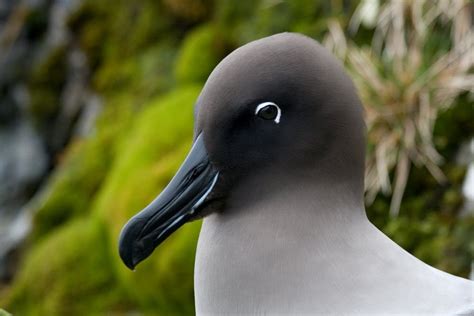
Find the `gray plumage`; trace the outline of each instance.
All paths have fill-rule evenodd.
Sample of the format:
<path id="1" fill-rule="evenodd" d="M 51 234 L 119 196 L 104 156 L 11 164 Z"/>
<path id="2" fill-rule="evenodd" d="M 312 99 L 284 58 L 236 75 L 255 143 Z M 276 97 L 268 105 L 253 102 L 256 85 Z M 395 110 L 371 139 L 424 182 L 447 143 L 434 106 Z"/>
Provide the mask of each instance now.
<path id="1" fill-rule="evenodd" d="M 196 103 L 195 137 L 193 147 L 179 170 L 161 194 L 126 224 L 120 235 L 119 253 L 124 263 L 131 269 L 149 256 L 158 245 L 183 224 L 193 219 L 204 217 L 197 250 L 195 269 L 195 290 L 197 314 L 294 314 L 381 315 L 387 314 L 432 315 L 473 314 L 474 283 L 432 268 L 403 250 L 368 221 L 364 207 L 365 128 L 362 107 L 353 84 L 338 61 L 318 43 L 302 35 L 283 33 L 250 43 L 236 50 L 223 60 L 211 74 Z"/>
<path id="2" fill-rule="evenodd" d="M 352 83 L 337 60 L 318 43 L 302 35 L 284 33 L 265 38 L 248 44 L 236 50 L 222 61 L 211 74 L 197 103 L 196 118 L 196 135 L 202 132 L 210 160 L 220 172 L 220 178 L 210 197 L 199 240 L 195 268 L 195 293 L 197 314 L 357 314 L 361 315 L 404 314 L 449 315 L 459 313 L 473 313 L 474 297 L 473 282 L 453 276 L 426 265 L 393 242 L 367 220 L 363 202 L 365 131 L 362 108 Z M 254 122 L 245 109 L 263 101 L 273 101 L 282 108 L 281 123 L 263 126 L 274 122 Z"/>

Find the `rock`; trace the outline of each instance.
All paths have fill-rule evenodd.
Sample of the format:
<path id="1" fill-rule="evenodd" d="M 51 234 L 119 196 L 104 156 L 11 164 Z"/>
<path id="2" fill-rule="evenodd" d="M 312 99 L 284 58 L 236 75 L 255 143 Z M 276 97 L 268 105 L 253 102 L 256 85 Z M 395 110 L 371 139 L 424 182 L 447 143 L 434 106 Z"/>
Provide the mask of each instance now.
<path id="1" fill-rule="evenodd" d="M 106 310 L 114 310 L 114 306 L 127 305 L 128 299 L 122 295 L 116 281 L 113 271 L 110 267 L 110 258 L 106 255 L 107 241 L 103 237 L 103 229 L 98 222 L 92 219 L 79 219 L 65 225 L 50 235 L 36 246 L 28 255 L 22 269 L 16 278 L 15 287 L 8 292 L 6 296 L 0 298 L 0 306 L 4 306 L 19 315 L 88 315 L 92 311 L 96 314 L 105 314 Z"/>
<path id="2" fill-rule="evenodd" d="M 118 310 L 122 312 L 145 311 L 151 314 L 168 314 L 175 315 L 190 314 L 194 313 L 193 290 L 193 271 L 195 247 L 201 222 L 188 223 L 158 248 L 152 257 L 137 268 L 135 273 L 128 270 L 119 259 L 117 248 L 118 234 L 124 223 L 137 211 L 156 196 L 167 183 L 181 163 L 191 144 L 192 128 L 192 108 L 201 86 L 188 86 L 152 100 L 141 113 L 135 116 L 126 133 L 120 136 L 116 150 L 116 157 L 99 192 L 91 194 L 88 187 L 77 183 L 85 173 L 77 172 L 78 177 L 52 184 L 57 199 L 68 199 L 69 192 L 76 192 L 82 200 L 89 198 L 89 205 L 83 205 L 82 217 L 76 216 L 58 226 L 52 226 L 47 221 L 56 211 L 71 212 L 67 206 L 68 202 L 47 202 L 36 215 L 47 214 L 44 221 L 36 221 L 36 226 L 47 226 L 44 228 L 34 227 L 48 233 L 36 238 L 6 298 L 0 304 L 20 314 L 29 314 L 33 311 L 38 314 L 81 315 L 91 311 L 95 313 Z M 96 146 L 89 145 L 86 152 L 76 152 L 78 159 L 105 159 L 98 155 Z M 92 145 L 102 134 L 105 126 L 99 126 L 97 137 L 89 140 Z M 75 164 L 66 163 L 67 169 L 76 168 Z M 95 173 L 88 169 L 85 174 Z"/>
<path id="3" fill-rule="evenodd" d="M 15 247 L 25 236 L 29 229 L 29 215 L 25 214 L 20 211 L 31 196 L 47 169 L 48 165 L 48 158 L 39 138 L 27 120 L 19 120 L 16 123 L 0 127 L 0 179 L 6 179 L 0 183 L 0 278 L 5 277 L 5 255 Z"/>
<path id="4" fill-rule="evenodd" d="M 66 20 L 71 11 L 79 4 L 80 0 L 57 1 L 29 0 L 19 5 L 12 1 L 4 1 L 0 5 L 0 75 L 0 179 L 8 179 L 0 182 L 0 281 L 8 277 L 11 271 L 8 256 L 21 242 L 28 233 L 31 219 L 30 208 L 27 203 L 34 195 L 48 174 L 56 157 L 63 149 L 77 130 L 83 136 L 91 132 L 95 118 L 100 111 L 100 101 L 88 88 L 89 72 L 85 57 L 77 46 L 67 46 L 71 39 L 67 26 Z M 76 122 L 81 122 L 80 126 L 76 128 Z"/>

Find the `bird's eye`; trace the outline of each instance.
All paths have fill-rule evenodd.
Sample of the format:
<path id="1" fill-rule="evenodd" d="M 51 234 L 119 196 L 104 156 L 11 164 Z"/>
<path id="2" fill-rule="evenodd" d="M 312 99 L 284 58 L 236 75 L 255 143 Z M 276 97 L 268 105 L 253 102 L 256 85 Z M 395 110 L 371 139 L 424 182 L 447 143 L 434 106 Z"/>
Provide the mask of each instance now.
<path id="1" fill-rule="evenodd" d="M 273 120 L 277 125 L 280 121 L 281 115 L 281 111 L 279 107 L 275 103 L 271 102 L 265 102 L 260 104 L 256 107 L 255 114 L 256 115 L 261 118 L 267 120 Z"/>

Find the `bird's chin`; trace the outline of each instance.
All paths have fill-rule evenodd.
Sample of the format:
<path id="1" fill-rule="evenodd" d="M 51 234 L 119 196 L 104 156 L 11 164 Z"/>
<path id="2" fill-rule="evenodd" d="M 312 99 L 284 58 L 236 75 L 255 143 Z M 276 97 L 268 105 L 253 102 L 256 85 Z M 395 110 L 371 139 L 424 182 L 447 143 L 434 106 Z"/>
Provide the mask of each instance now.
<path id="1" fill-rule="evenodd" d="M 193 221 L 200 220 L 212 214 L 221 212 L 221 210 L 225 209 L 226 205 L 226 199 L 223 197 L 210 197 L 210 198 L 206 200 L 200 208 L 189 218 L 189 222 Z"/>

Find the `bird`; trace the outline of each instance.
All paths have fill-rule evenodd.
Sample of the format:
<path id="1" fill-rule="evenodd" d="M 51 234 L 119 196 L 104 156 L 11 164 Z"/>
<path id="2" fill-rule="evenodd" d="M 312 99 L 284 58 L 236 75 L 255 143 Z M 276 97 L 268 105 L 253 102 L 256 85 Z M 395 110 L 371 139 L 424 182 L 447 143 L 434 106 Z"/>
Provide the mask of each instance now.
<path id="1" fill-rule="evenodd" d="M 132 269 L 151 254 L 159 244 L 186 222 L 203 218 L 196 252 L 194 278 L 196 313 L 200 315 L 247 314 L 424 315 L 474 315 L 474 282 L 433 268 L 410 254 L 390 239 L 368 220 L 364 205 L 364 184 L 366 137 L 363 108 L 355 87 L 340 61 L 318 42 L 302 34 L 285 32 L 253 41 L 238 48 L 223 59 L 210 74 L 195 104 L 194 143 L 184 162 L 163 192 L 124 226 L 119 239 L 119 254 L 125 264 Z"/>

